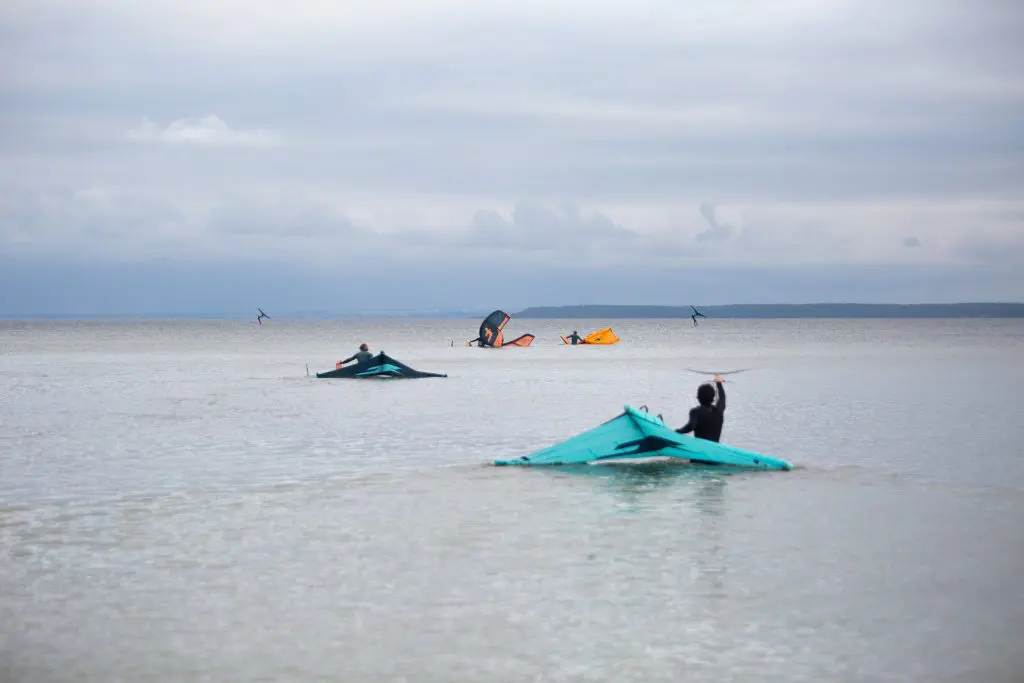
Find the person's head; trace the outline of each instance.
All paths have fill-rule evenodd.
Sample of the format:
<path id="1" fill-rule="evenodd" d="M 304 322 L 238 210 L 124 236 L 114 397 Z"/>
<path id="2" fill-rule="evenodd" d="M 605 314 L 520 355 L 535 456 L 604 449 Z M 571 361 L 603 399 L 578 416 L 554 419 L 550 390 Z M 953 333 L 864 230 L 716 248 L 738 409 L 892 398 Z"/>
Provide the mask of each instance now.
<path id="1" fill-rule="evenodd" d="M 362 343 L 359 348 L 361 352 L 362 351 L 368 351 L 368 346 L 366 343 Z"/>
<path id="2" fill-rule="evenodd" d="M 573 333 L 573 335 L 578 335 L 578 334 L 577 330 L 574 330 Z"/>
<path id="3" fill-rule="evenodd" d="M 702 405 L 706 406 L 711 404 L 713 402 L 716 395 L 716 389 L 710 384 L 705 383 L 698 388 L 697 395 L 698 402 Z"/>

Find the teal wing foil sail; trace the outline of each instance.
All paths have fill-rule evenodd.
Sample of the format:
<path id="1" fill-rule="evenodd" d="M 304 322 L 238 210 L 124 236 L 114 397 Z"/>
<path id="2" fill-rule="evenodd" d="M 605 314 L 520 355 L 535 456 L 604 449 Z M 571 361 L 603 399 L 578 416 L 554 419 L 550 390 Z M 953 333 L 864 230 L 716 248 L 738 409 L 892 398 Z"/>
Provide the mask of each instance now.
<path id="1" fill-rule="evenodd" d="M 695 463 L 739 466 L 758 469 L 789 470 L 793 466 L 787 461 L 750 451 L 677 433 L 666 425 L 660 417 L 651 416 L 646 412 L 625 405 L 623 413 L 592 429 L 529 455 L 514 459 L 494 461 L 496 465 L 563 465 L 657 457 L 668 457 L 684 459 Z"/>
<path id="2" fill-rule="evenodd" d="M 316 373 L 316 378 L 346 378 L 357 379 L 380 378 L 410 378 L 447 377 L 446 373 L 442 374 L 418 371 L 388 356 L 382 351 L 365 363 L 346 366 L 325 373 Z"/>

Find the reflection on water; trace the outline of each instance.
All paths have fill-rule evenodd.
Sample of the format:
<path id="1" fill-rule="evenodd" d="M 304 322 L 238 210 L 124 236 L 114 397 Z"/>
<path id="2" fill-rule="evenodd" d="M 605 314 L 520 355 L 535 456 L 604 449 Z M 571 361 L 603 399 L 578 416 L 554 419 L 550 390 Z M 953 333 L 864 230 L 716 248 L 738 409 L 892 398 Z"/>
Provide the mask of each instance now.
<path id="1" fill-rule="evenodd" d="M 667 495 L 675 502 L 672 509 L 680 524 L 685 524 L 690 532 L 688 552 L 691 565 L 689 576 L 694 594 L 713 599 L 724 598 L 726 590 L 727 558 L 723 535 L 727 533 L 728 517 L 726 490 L 730 477 L 737 475 L 751 477 L 778 476 L 778 473 L 752 473 L 739 467 L 696 465 L 677 460 L 656 459 L 647 461 L 523 468 L 528 474 L 564 480 L 591 482 L 593 494 L 600 496 L 610 494 L 621 502 L 615 507 L 619 514 L 646 515 L 665 503 L 657 494 Z"/>
<path id="2" fill-rule="evenodd" d="M 593 465 L 583 464 L 525 467 L 519 469 L 543 476 L 585 478 L 598 481 L 602 485 L 595 489 L 616 492 L 635 492 L 639 494 L 648 493 L 684 482 L 724 481 L 723 477 L 738 474 L 750 474 L 746 469 L 726 466 L 694 465 L 681 460 L 665 459 L 653 459 L 646 461 L 624 461 L 610 462 Z"/>

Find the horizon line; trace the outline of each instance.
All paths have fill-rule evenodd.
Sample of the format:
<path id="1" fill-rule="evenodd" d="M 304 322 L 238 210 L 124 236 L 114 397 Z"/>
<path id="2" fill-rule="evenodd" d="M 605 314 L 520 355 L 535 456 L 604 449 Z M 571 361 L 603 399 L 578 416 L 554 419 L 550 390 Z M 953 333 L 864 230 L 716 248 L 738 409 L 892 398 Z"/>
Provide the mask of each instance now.
<path id="1" fill-rule="evenodd" d="M 1024 302 L 1010 301 L 972 301 L 904 303 L 885 302 L 881 303 L 846 301 L 823 301 L 807 303 L 761 303 L 695 304 L 698 309 L 726 312 L 730 309 L 766 310 L 771 309 L 795 309 L 832 308 L 836 309 L 865 308 L 899 310 L 918 309 L 957 309 L 983 307 L 1020 309 L 1024 315 Z M 9 321 L 54 320 L 70 321 L 123 320 L 244 320 L 255 315 L 222 311 L 146 311 L 94 313 L 79 312 L 19 313 L 0 312 L 0 320 Z M 370 311 L 285 310 L 278 312 L 270 318 L 331 320 L 346 319 L 418 318 L 423 319 L 461 319 L 485 316 L 491 311 L 481 308 L 467 309 L 463 308 L 441 309 L 393 310 Z M 654 311 L 670 312 L 687 311 L 692 307 L 688 304 L 589 304 L 535 305 L 520 307 L 512 317 L 537 312 L 551 313 L 579 311 L 583 309 L 612 309 L 623 312 Z"/>

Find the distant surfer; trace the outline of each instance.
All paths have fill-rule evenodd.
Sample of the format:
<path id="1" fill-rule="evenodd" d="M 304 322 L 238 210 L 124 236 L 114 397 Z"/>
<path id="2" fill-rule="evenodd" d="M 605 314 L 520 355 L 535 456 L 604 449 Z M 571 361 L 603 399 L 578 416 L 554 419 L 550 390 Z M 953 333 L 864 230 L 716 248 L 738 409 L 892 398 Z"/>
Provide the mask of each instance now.
<path id="1" fill-rule="evenodd" d="M 716 375 L 713 380 L 717 388 L 717 401 L 715 401 L 716 393 L 716 388 L 708 383 L 703 384 L 698 388 L 697 395 L 699 405 L 690 410 L 688 423 L 676 431 L 681 434 L 692 432 L 695 437 L 715 442 L 719 442 L 724 422 L 724 412 L 726 408 L 726 396 L 723 385 L 723 377 Z"/>
<path id="2" fill-rule="evenodd" d="M 262 318 L 265 318 L 270 319 L 270 317 L 263 312 L 261 308 L 258 308 L 258 310 L 259 314 L 257 319 L 259 324 L 262 325 Z"/>
<path id="3" fill-rule="evenodd" d="M 693 326 L 696 327 L 698 326 L 697 317 L 706 318 L 706 316 L 700 312 L 693 306 L 691 305 L 693 312 L 691 318 L 693 322 Z"/>
<path id="4" fill-rule="evenodd" d="M 367 343 L 362 343 L 359 348 L 359 351 L 355 353 L 351 356 L 343 360 L 337 362 L 336 368 L 340 368 L 345 364 L 351 361 L 355 360 L 357 365 L 365 363 L 371 360 L 374 356 L 369 352 Z"/>
<path id="5" fill-rule="evenodd" d="M 580 342 L 581 338 L 575 329 L 568 338 L 573 346 Z"/>

